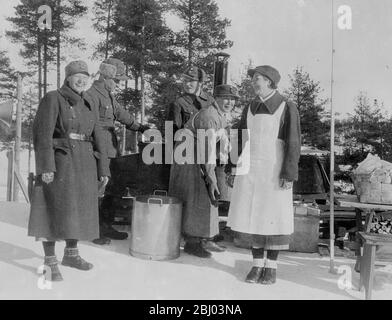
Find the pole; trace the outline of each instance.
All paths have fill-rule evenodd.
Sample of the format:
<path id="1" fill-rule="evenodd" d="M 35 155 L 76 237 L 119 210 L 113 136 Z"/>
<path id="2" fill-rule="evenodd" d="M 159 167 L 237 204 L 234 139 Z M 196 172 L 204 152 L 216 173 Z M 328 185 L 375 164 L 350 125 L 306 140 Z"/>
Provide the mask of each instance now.
<path id="1" fill-rule="evenodd" d="M 331 41 L 332 52 L 331 57 L 331 98 L 330 96 L 331 104 L 331 125 L 330 148 L 330 268 L 329 272 L 335 274 L 336 272 L 334 265 L 334 244 L 335 240 L 334 227 L 334 180 L 335 148 L 334 142 L 335 136 L 335 117 L 333 105 L 333 101 L 334 63 L 334 56 L 335 52 L 334 47 L 334 5 L 333 0 L 331 0 L 332 8 L 331 14 L 332 24 L 331 22 L 332 29 L 331 36 L 332 34 Z"/>
<path id="2" fill-rule="evenodd" d="M 30 176 L 31 170 L 31 164 L 32 146 L 32 106 L 32 91 L 30 87 L 30 92 L 29 111 L 29 134 L 28 153 L 28 173 Z"/>
<path id="3" fill-rule="evenodd" d="M 22 124 L 21 126 L 22 110 L 22 78 L 20 74 L 18 74 L 17 87 L 17 95 L 18 103 L 17 101 L 16 120 L 16 126 L 15 149 L 15 159 L 14 172 L 19 172 L 20 164 L 20 158 L 21 136 L 21 130 Z M 19 195 L 19 185 L 16 183 L 14 183 L 13 194 L 13 201 L 18 201 Z"/>

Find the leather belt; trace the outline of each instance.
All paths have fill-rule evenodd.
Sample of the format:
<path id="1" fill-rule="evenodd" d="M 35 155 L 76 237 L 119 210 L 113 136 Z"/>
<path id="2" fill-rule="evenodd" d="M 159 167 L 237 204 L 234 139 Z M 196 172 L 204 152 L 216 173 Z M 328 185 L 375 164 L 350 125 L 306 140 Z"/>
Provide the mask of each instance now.
<path id="1" fill-rule="evenodd" d="M 116 129 L 112 126 L 110 126 L 102 125 L 102 127 L 101 125 L 102 129 L 109 131 L 113 131 Z"/>
<path id="2" fill-rule="evenodd" d="M 89 142 L 93 142 L 93 138 L 90 136 L 83 134 L 73 133 L 69 133 L 68 137 L 73 140 L 84 141 Z"/>

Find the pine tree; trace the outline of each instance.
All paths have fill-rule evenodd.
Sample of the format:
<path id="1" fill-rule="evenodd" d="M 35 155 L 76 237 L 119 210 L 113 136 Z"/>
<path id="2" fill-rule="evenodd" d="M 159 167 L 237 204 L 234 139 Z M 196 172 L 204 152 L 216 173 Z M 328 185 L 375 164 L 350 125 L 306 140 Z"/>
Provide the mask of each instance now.
<path id="1" fill-rule="evenodd" d="M 11 63 L 6 51 L 0 51 L 0 101 L 13 97 L 16 89 L 17 75 L 15 70 L 11 67 Z"/>
<path id="2" fill-rule="evenodd" d="M 172 11 L 184 22 L 184 29 L 177 34 L 176 43 L 180 50 L 187 65 L 195 64 L 204 69 L 208 74 L 212 74 L 215 54 L 232 46 L 233 42 L 226 39 L 226 30 L 230 25 L 230 20 L 219 18 L 218 7 L 217 3 L 213 0 L 173 0 L 172 5 Z"/>
<path id="3" fill-rule="evenodd" d="M 302 139 L 302 143 L 310 145 L 319 148 L 327 148 L 329 144 L 329 131 L 330 125 L 328 120 L 328 116 L 325 111 L 324 107 L 327 102 L 327 99 L 321 99 L 319 96 L 322 90 L 318 81 L 311 79 L 309 74 L 301 67 L 297 67 L 289 77 L 290 79 L 290 87 L 284 93 L 287 97 L 296 103 L 300 115 Z"/>

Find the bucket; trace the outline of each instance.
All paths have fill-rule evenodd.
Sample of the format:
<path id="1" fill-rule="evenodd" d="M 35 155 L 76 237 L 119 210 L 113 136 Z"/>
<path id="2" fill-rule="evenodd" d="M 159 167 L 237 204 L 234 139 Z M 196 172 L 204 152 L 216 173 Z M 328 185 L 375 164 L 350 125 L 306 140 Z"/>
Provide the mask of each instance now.
<path id="1" fill-rule="evenodd" d="M 291 241 L 289 246 L 289 250 L 291 251 L 309 253 L 314 253 L 318 252 L 319 230 L 320 216 L 302 215 L 294 215 L 294 232 L 291 236 Z"/>
<path id="2" fill-rule="evenodd" d="M 170 260 L 179 257 L 180 253 L 181 227 L 182 219 L 182 203 L 179 199 L 172 197 L 168 197 L 165 190 L 165 196 L 158 195 L 156 190 L 153 195 L 139 196 L 135 197 L 132 219 L 130 243 L 130 254 L 135 257 L 143 259 L 156 260 Z"/>

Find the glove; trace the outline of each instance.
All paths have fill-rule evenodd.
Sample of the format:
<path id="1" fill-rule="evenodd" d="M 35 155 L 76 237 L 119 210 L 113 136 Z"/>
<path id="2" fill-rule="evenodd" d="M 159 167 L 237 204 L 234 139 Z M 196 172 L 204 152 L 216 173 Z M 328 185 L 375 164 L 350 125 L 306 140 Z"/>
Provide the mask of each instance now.
<path id="1" fill-rule="evenodd" d="M 140 125 L 137 131 L 143 133 L 147 130 L 151 129 L 152 128 L 148 125 L 140 124 Z"/>
<path id="2" fill-rule="evenodd" d="M 54 172 L 48 172 L 46 173 L 42 173 L 42 181 L 47 184 L 51 183 L 52 181 L 53 183 L 54 177 Z"/>

